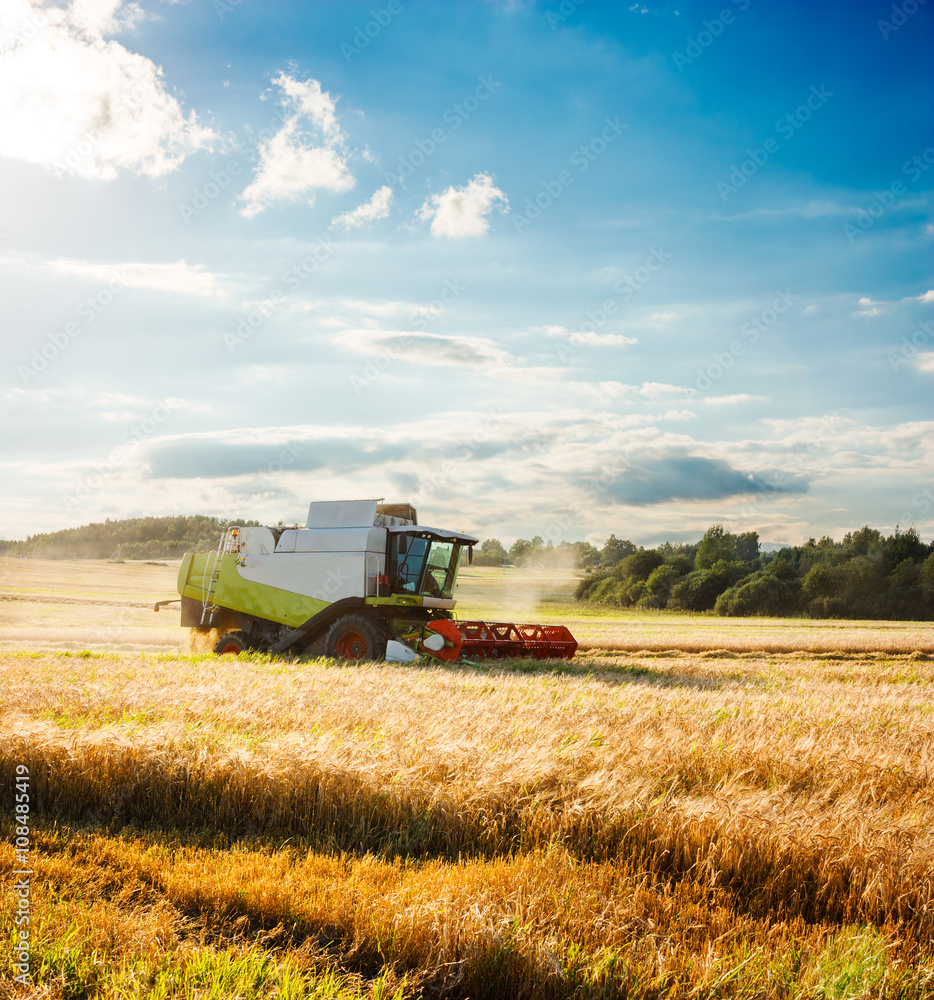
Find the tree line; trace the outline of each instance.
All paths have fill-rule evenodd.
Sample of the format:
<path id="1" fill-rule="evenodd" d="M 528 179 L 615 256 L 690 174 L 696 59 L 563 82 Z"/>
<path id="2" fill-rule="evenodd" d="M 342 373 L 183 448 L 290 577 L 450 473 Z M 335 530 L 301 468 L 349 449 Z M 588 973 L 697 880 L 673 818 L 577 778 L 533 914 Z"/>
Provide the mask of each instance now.
<path id="1" fill-rule="evenodd" d="M 111 520 L 58 531 L 30 536 L 24 541 L 0 541 L 0 556 L 23 556 L 54 559 L 145 559 L 176 558 L 189 551 L 202 551 L 216 549 L 221 533 L 229 522 L 217 518 L 200 515 L 186 516 L 174 516 Z M 237 523 L 254 526 L 260 522 L 243 521 Z"/>
<path id="2" fill-rule="evenodd" d="M 867 525 L 837 541 L 827 537 L 767 553 L 760 552 L 758 532 L 730 533 L 717 523 L 696 543 L 664 543 L 650 550 L 612 534 L 601 549 L 584 542 L 545 543 L 541 537 L 517 540 L 508 550 L 495 538 L 482 542 L 474 564 L 532 566 L 573 565 L 585 573 L 574 594 L 578 600 L 598 605 L 715 613 L 727 616 L 769 615 L 779 616 L 802 615 L 817 618 L 934 620 L 934 542 L 925 545 L 914 528 L 886 536 Z"/>
<path id="3" fill-rule="evenodd" d="M 801 615 L 816 618 L 934 620 L 934 544 L 924 544 L 913 527 L 887 536 L 868 526 L 845 535 L 841 542 L 827 537 L 761 554 L 757 533 L 732 534 L 719 525 L 711 526 L 697 545 L 667 544 L 648 550 L 615 540 L 607 559 L 601 551 L 601 564 L 585 576 L 575 592 L 578 600 L 618 607 L 661 608 L 736 616 L 762 615 L 779 616 Z"/>

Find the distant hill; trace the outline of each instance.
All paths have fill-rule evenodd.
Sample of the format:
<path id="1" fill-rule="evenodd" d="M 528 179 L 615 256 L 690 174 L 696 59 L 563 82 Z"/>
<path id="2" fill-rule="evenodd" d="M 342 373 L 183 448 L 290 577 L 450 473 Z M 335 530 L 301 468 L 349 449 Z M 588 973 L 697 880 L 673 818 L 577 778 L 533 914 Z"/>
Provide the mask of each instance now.
<path id="1" fill-rule="evenodd" d="M 24 541 L 0 541 L 0 556 L 25 556 L 54 559 L 108 559 L 119 550 L 119 559 L 147 559 L 179 557 L 188 551 L 216 549 L 222 531 L 230 522 L 202 515 L 185 516 L 151 517 L 106 521 L 50 533 L 30 536 Z M 247 526 L 255 526 L 260 522 L 247 520 L 235 522 Z"/>

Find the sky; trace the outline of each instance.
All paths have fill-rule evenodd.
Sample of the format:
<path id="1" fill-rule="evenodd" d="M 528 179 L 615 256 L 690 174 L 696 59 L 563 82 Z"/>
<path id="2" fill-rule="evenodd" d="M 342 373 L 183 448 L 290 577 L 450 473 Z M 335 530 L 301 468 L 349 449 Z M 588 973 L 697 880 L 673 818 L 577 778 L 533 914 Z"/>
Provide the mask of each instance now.
<path id="1" fill-rule="evenodd" d="M 255 0 L 0 0 L 0 414 L 0 537 L 13 538 L 114 518 L 187 514 L 303 524 L 309 500 L 380 497 L 417 506 L 420 522 L 490 537 L 604 541 L 611 532 L 642 545 L 697 540 L 713 522 L 779 547 L 871 525 L 888 533 L 914 525 L 926 541 L 934 535 L 934 225 L 930 216 L 934 181 L 934 3 L 755 0 L 619 3 L 596 0 L 324 0 L 266 3 Z"/>

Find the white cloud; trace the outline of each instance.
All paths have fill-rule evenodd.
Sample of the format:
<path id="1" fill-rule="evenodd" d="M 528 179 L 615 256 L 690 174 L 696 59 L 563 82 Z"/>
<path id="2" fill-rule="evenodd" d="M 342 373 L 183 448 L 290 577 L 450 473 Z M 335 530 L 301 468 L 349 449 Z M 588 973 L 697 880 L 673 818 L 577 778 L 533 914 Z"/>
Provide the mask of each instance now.
<path id="1" fill-rule="evenodd" d="M 470 337 L 399 330 L 358 329 L 345 331 L 334 338 L 335 342 L 362 353 L 383 351 L 392 356 L 423 363 L 445 366 L 451 365 L 487 369 L 510 367 L 517 363 L 517 359 L 488 338 Z"/>
<path id="2" fill-rule="evenodd" d="M 431 220 L 431 236 L 438 237 L 465 238 L 485 235 L 489 229 L 489 216 L 495 203 L 501 202 L 500 212 L 508 211 L 508 201 L 503 192 L 494 185 L 492 177 L 487 174 L 478 174 L 462 188 L 449 187 L 441 195 L 433 195 L 425 201 L 416 215 L 423 220 Z"/>
<path id="3" fill-rule="evenodd" d="M 337 98 L 322 90 L 319 81 L 312 79 L 302 82 L 281 72 L 272 82 L 282 91 L 281 103 L 286 115 L 282 128 L 270 138 L 260 143 L 258 149 L 260 160 L 251 183 L 239 197 L 245 203 L 241 211 L 244 216 L 254 216 L 275 202 L 295 200 L 317 188 L 340 192 L 351 189 L 357 183 L 346 165 L 345 138 L 338 124 L 335 111 Z M 309 123 L 312 127 L 311 133 L 302 123 Z M 314 203 L 314 195 L 308 198 L 309 205 Z"/>
<path id="4" fill-rule="evenodd" d="M 113 179 L 121 169 L 152 177 L 165 175 L 178 167 L 190 152 L 211 145 L 216 133 L 201 124 L 193 111 L 186 118 L 177 100 L 168 93 L 161 68 L 106 36 L 129 25 L 140 14 L 135 4 L 124 5 L 123 0 L 74 0 L 68 7 L 47 6 L 34 0 L 3 0 L 0 13 L 0 155 L 51 168 L 59 175 L 69 174 L 92 179 Z"/>
<path id="5" fill-rule="evenodd" d="M 923 302 L 927 303 L 934 302 L 934 288 L 917 297 L 917 301 Z"/>
<path id="6" fill-rule="evenodd" d="M 543 326 L 532 327 L 532 332 L 540 332 L 550 337 L 556 337 L 567 336 L 569 332 L 568 328 L 557 325 L 543 325 Z"/>
<path id="7" fill-rule="evenodd" d="M 190 265 L 184 260 L 159 264 L 133 262 L 109 264 L 62 258 L 48 260 L 28 257 L 0 257 L 0 268 L 11 270 L 32 270 L 67 277 L 90 280 L 101 285 L 108 285 L 114 282 L 128 288 L 152 289 L 211 298 L 226 298 L 229 293 L 224 286 L 225 276 L 212 273 L 200 264 Z"/>
<path id="8" fill-rule="evenodd" d="M 652 382 L 645 382 L 640 386 L 621 383 L 617 381 L 607 381 L 598 383 L 600 390 L 609 397 L 628 397 L 637 396 L 649 399 L 658 399 L 672 395 L 679 395 L 683 396 L 689 391 L 682 386 L 664 383 Z"/>
<path id="9" fill-rule="evenodd" d="M 547 337 L 568 339 L 570 343 L 580 346 L 625 346 L 637 343 L 639 339 L 620 334 L 603 334 L 591 331 L 571 331 L 563 326 L 547 325 L 533 328 L 537 332 L 543 332 Z"/>
<path id="10" fill-rule="evenodd" d="M 486 376 L 518 381 L 557 381 L 565 378 L 566 372 L 563 368 L 528 365 L 523 358 L 513 355 L 489 338 L 442 334 L 407 330 L 383 330 L 371 328 L 343 330 L 331 338 L 334 343 L 352 350 L 391 361 L 400 360 L 422 366 L 426 365 L 459 368 L 465 371 L 472 370 Z"/>
<path id="11" fill-rule="evenodd" d="M 859 299 L 858 303 L 861 308 L 853 314 L 859 316 L 874 317 L 882 314 L 883 310 L 880 306 L 885 306 L 887 303 L 878 302 L 864 296 Z"/>
<path id="12" fill-rule="evenodd" d="M 373 316 L 392 316 L 404 313 L 411 315 L 433 315 L 435 311 L 427 307 L 408 302 L 395 300 L 382 300 L 374 301 L 359 299 L 344 299 L 339 303 L 348 310 Z"/>
<path id="13" fill-rule="evenodd" d="M 934 372 L 934 352 L 922 352 L 917 355 L 917 366 L 921 371 L 930 372 Z"/>
<path id="14" fill-rule="evenodd" d="M 719 406 L 740 404 L 763 398 L 747 394 L 735 394 L 731 395 L 708 397 L 704 397 L 703 402 L 708 405 Z"/>
<path id="15" fill-rule="evenodd" d="M 346 228 L 357 228 L 369 222 L 384 218 L 389 215 L 393 196 L 391 187 L 383 186 L 377 190 L 369 201 L 365 202 L 354 209 L 337 216 L 330 225 Z"/>

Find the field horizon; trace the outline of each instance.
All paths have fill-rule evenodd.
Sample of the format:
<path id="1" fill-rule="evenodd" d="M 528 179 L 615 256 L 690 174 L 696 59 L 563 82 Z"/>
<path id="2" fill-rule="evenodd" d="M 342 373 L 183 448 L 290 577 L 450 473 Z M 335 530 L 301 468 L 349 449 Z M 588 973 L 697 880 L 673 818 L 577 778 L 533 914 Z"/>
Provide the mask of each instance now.
<path id="1" fill-rule="evenodd" d="M 575 601 L 573 591 L 580 574 L 572 570 L 503 569 L 467 566 L 462 569 L 455 593 L 457 617 L 502 621 L 527 621 L 567 625 L 578 639 L 580 649 L 662 652 L 669 650 L 696 652 L 720 649 L 730 652 L 831 652 L 934 653 L 934 622 L 819 620 L 803 618 L 727 618 L 705 613 L 600 608 Z M 0 556 L 0 649 L 172 652 L 189 650 L 187 630 L 179 628 L 177 605 L 154 614 L 154 602 L 177 597 L 176 578 L 180 560 L 139 561 L 10 559 Z"/>

